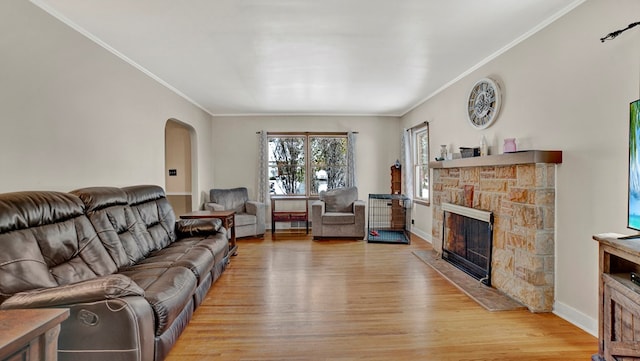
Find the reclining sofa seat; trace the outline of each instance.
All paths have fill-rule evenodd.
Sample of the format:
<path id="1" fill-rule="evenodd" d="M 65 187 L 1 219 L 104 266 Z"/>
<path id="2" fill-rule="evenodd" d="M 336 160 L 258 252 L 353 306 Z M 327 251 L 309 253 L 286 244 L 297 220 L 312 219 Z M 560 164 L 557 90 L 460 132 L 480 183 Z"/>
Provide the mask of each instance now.
<path id="1" fill-rule="evenodd" d="M 186 252 L 184 256 L 177 256 L 177 249 L 167 258 L 158 255 L 158 262 L 136 267 L 136 246 L 141 255 L 148 251 L 149 257 L 156 256 L 149 243 L 145 243 L 143 229 L 133 211 L 122 200 L 122 195 L 112 190 L 93 198 L 86 198 L 87 214 L 82 200 L 74 194 L 57 192 L 21 192 L 0 194 L 0 305 L 0 309 L 56 307 L 70 308 L 70 316 L 62 325 L 59 340 L 59 360 L 162 360 L 190 319 L 194 308 L 197 287 L 209 282 L 209 275 L 194 273 L 202 270 L 201 261 L 214 256 L 209 244 L 183 248 Z M 203 231 L 194 224 L 188 224 L 178 228 L 179 232 L 195 234 Z M 225 233 L 219 233 L 218 238 L 228 253 Z M 142 188 L 145 194 L 157 193 L 158 189 Z M 165 224 L 167 234 L 175 234 L 170 224 Z M 199 249 L 206 257 L 193 257 Z M 163 209 L 169 221 L 173 213 Z M 117 239 L 125 242 L 119 246 Z M 131 227 L 123 230 L 123 224 Z M 212 268 L 207 274 L 215 274 Z M 194 239 L 203 239 L 201 234 Z M 193 239 L 185 242 L 198 242 Z"/>
<path id="2" fill-rule="evenodd" d="M 158 186 L 141 185 L 121 188 L 126 193 L 128 203 L 139 221 L 146 230 L 147 234 L 156 244 L 171 244 L 170 248 L 162 251 L 167 252 L 174 248 L 203 247 L 208 249 L 214 257 L 214 266 L 212 270 L 212 283 L 217 280 L 229 264 L 229 246 L 226 235 L 228 231 L 221 227 L 221 221 L 217 219 L 198 219 L 178 220 L 178 228 L 174 231 L 176 223 L 176 218 L 172 208 L 162 188 Z M 178 242 L 175 237 L 179 237 Z"/>

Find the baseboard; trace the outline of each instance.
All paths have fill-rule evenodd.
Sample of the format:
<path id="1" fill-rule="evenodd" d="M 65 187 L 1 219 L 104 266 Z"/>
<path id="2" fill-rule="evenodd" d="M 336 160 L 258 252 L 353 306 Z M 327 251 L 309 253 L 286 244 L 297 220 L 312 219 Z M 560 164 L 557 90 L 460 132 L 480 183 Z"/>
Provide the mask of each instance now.
<path id="1" fill-rule="evenodd" d="M 410 232 L 416 236 L 429 243 L 432 244 L 432 235 L 424 232 L 417 229 L 411 229 Z"/>
<path id="2" fill-rule="evenodd" d="M 598 338 L 598 320 L 591 317 L 559 301 L 554 301 L 553 313 L 578 327 L 592 335 Z"/>

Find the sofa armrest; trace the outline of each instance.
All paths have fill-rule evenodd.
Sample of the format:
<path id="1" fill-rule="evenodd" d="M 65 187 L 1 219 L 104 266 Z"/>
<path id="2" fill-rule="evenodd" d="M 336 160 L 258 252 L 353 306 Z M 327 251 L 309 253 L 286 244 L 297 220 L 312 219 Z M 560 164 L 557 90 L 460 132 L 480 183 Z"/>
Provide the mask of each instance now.
<path id="1" fill-rule="evenodd" d="M 210 235 L 215 234 L 220 231 L 222 224 L 222 220 L 215 218 L 201 218 L 199 219 L 181 219 L 176 221 L 176 234 L 179 238 L 201 236 L 206 236 Z"/>
<path id="2" fill-rule="evenodd" d="M 98 301 L 119 298 L 129 296 L 144 296 L 144 290 L 128 277 L 120 274 L 113 274 L 106 276 L 100 277 L 68 285 L 50 288 L 38 289 L 17 293 L 7 299 L 0 305 L 0 309 L 31 308 L 53 307 L 72 304 Z"/>
<path id="3" fill-rule="evenodd" d="M 225 210 L 223 205 L 217 203 L 209 202 L 210 203 L 206 203 L 205 205 L 208 210 L 217 211 L 223 211 Z"/>

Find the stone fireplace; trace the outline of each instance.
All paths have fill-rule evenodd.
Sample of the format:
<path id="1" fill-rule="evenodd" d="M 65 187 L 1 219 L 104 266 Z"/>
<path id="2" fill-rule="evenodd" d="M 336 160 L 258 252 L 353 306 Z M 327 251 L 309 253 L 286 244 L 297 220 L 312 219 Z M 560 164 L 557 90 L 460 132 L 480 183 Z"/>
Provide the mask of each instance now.
<path id="1" fill-rule="evenodd" d="M 555 191 L 555 166 L 562 161 L 562 151 L 527 151 L 515 153 L 429 163 L 432 170 L 433 247 L 438 254 L 442 254 L 444 213 L 442 203 L 450 203 L 492 212 L 494 217 L 493 238 L 491 265 L 491 285 L 528 307 L 533 312 L 547 312 L 552 310 L 554 298 Z"/>

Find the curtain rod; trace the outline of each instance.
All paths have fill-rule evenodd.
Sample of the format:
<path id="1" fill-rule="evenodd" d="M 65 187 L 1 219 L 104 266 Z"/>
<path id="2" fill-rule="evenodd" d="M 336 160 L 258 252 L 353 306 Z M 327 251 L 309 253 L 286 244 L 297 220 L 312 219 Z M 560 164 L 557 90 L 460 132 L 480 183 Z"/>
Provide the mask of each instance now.
<path id="1" fill-rule="evenodd" d="M 421 127 L 429 123 L 426 121 L 423 122 L 413 126 L 407 129 L 412 130 L 416 128 Z"/>
<path id="2" fill-rule="evenodd" d="M 324 135 L 345 134 L 350 132 L 348 131 L 346 132 L 267 132 L 267 134 L 279 134 L 286 135 L 303 134 Z M 349 131 L 354 134 L 359 134 L 359 132 L 357 131 Z M 260 134 L 262 132 L 260 131 L 256 131 L 256 134 Z"/>

